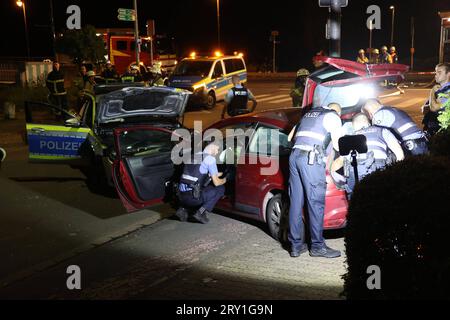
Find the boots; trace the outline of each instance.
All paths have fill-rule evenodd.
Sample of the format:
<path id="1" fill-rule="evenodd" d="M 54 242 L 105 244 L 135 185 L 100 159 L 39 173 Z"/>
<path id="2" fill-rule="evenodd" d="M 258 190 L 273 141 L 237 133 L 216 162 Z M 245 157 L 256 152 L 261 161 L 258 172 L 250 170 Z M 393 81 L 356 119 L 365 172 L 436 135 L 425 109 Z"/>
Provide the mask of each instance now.
<path id="1" fill-rule="evenodd" d="M 209 222 L 209 220 L 207 216 L 208 212 L 205 208 L 201 207 L 192 217 L 198 222 L 204 224 L 210 223 Z"/>
<path id="2" fill-rule="evenodd" d="M 188 212 L 185 208 L 181 207 L 180 207 L 175 214 L 179 219 L 182 222 L 187 222 L 188 218 Z"/>

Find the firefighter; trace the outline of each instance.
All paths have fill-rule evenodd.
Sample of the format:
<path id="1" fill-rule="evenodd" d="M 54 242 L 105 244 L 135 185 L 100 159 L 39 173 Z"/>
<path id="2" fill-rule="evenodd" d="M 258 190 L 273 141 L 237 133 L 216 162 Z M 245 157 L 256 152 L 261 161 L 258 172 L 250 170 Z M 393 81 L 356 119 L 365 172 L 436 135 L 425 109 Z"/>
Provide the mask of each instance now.
<path id="1" fill-rule="evenodd" d="M 106 83 L 106 84 L 113 83 L 117 82 L 118 78 L 118 75 L 114 67 L 111 63 L 112 62 L 108 61 L 105 69 L 102 73 L 102 77 L 103 77 Z"/>
<path id="2" fill-rule="evenodd" d="M 371 61 L 370 59 L 370 64 L 379 64 L 380 62 L 380 53 L 379 49 L 373 49 L 372 54 Z"/>
<path id="3" fill-rule="evenodd" d="M 83 91 L 84 92 L 88 93 L 93 94 L 95 93 L 95 89 L 94 91 L 96 85 L 95 76 L 96 76 L 95 72 L 91 70 L 87 72 L 87 81 L 86 81 L 84 86 Z"/>
<path id="4" fill-rule="evenodd" d="M 383 64 L 393 64 L 391 55 L 388 52 L 388 48 L 385 46 L 384 45 L 381 49 L 380 63 Z"/>
<path id="5" fill-rule="evenodd" d="M 442 128 L 438 118 L 440 113 L 443 113 L 446 109 L 445 105 L 449 103 L 450 99 L 450 63 L 444 63 L 436 66 L 436 71 L 435 80 L 438 85 L 434 86 L 430 93 L 430 97 L 426 104 L 422 108 L 422 112 L 424 116 L 422 123 L 424 125 L 424 129 L 430 137 L 435 134 Z"/>
<path id="6" fill-rule="evenodd" d="M 362 64 L 367 64 L 369 63 L 369 59 L 365 56 L 365 51 L 362 49 L 360 49 L 358 53 L 358 58 L 357 56 L 356 62 Z"/>
<path id="7" fill-rule="evenodd" d="M 355 131 L 354 135 L 362 135 L 366 137 L 368 150 L 367 154 L 358 154 L 357 161 L 358 177 L 360 181 L 367 176 L 376 171 L 384 168 L 391 163 L 390 159 L 389 150 L 393 152 L 395 156 L 395 161 L 400 161 L 404 160 L 404 153 L 402 148 L 397 139 L 389 129 L 371 125 L 368 117 L 365 114 L 362 113 L 355 115 L 352 121 L 353 127 Z M 346 157 L 344 163 L 347 181 L 347 189 L 350 198 L 355 185 L 355 177 L 353 169 L 351 165 L 351 160 Z"/>
<path id="8" fill-rule="evenodd" d="M 130 83 L 135 82 L 135 74 L 132 70 L 131 66 L 128 66 L 125 73 L 121 76 L 121 79 L 122 83 Z"/>
<path id="9" fill-rule="evenodd" d="M 290 257 L 296 258 L 309 250 L 305 240 L 305 228 L 302 217 L 303 208 L 306 200 L 308 207 L 311 241 L 310 256 L 315 257 L 336 258 L 342 255 L 340 251 L 331 249 L 327 246 L 323 237 L 323 231 L 326 188 L 327 190 L 325 154 L 328 147 L 327 142 L 331 141 L 334 149 L 338 151 L 338 142 L 342 135 L 342 125 L 339 107 L 337 112 L 329 107 L 320 107 L 312 109 L 304 115 L 301 121 L 293 131 L 295 135 L 294 146 L 289 161 L 290 176 L 289 183 L 289 193 L 291 201 L 289 216 L 289 240 L 291 244 Z"/>
<path id="10" fill-rule="evenodd" d="M 306 82 L 308 77 L 311 73 L 306 69 L 301 69 L 297 71 L 297 75 L 294 86 L 291 91 L 290 94 L 293 103 L 293 107 L 301 107 L 303 102 L 304 91 L 306 86 Z"/>
<path id="11" fill-rule="evenodd" d="M 164 84 L 164 79 L 162 75 L 162 72 L 161 67 L 162 63 L 160 62 L 155 62 L 151 68 L 150 69 L 151 78 L 150 85 L 153 86 L 163 86 Z"/>
<path id="12" fill-rule="evenodd" d="M 48 89 L 50 93 L 49 97 L 50 103 L 61 108 L 65 110 L 67 109 L 67 93 L 65 89 L 64 82 L 64 76 L 60 69 L 60 64 L 56 60 L 53 64 L 53 69 L 48 75 L 46 80 L 46 84 Z"/>
<path id="13" fill-rule="evenodd" d="M 225 195 L 225 190 L 226 178 L 219 178 L 222 174 L 218 172 L 216 157 L 219 153 L 220 147 L 219 143 L 213 142 L 208 145 L 202 153 L 197 154 L 197 157 L 202 158 L 202 161 L 193 161 L 193 164 L 185 164 L 182 176 L 180 180 L 179 189 L 179 198 L 181 206 L 177 211 L 176 216 L 185 223 L 188 219 L 189 211 L 193 209 L 195 212 L 192 218 L 198 222 L 204 224 L 209 222 L 208 216 L 213 210 L 217 203 Z M 212 185 L 210 184 L 207 185 L 209 178 L 211 178 Z"/>
<path id="14" fill-rule="evenodd" d="M 392 132 L 401 143 L 403 149 L 406 155 L 412 156 L 426 154 L 428 153 L 428 141 L 423 131 L 418 127 L 407 113 L 394 107 L 384 106 L 376 99 L 369 99 L 364 106 L 362 110 L 371 120 L 373 125 L 374 125 L 390 129 Z"/>
<path id="15" fill-rule="evenodd" d="M 390 49 L 390 54 L 392 62 L 392 63 L 397 64 L 398 64 L 398 55 L 396 49 L 395 45 L 394 47 L 393 45 Z"/>
<path id="16" fill-rule="evenodd" d="M 234 87 L 228 91 L 225 97 L 225 106 L 222 113 L 222 119 L 226 118 L 225 117 L 225 113 L 232 117 L 242 114 L 250 113 L 254 111 L 257 105 L 257 101 L 252 92 L 241 84 L 239 75 L 233 75 L 232 80 Z M 247 105 L 249 100 L 250 100 L 254 103 L 250 112 L 247 108 Z"/>

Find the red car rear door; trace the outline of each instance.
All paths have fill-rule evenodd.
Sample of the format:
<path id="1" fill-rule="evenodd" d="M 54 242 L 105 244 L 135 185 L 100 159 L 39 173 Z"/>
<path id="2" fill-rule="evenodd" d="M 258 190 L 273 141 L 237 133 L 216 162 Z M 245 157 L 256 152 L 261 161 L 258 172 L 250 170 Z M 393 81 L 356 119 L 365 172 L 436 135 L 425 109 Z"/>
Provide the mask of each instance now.
<path id="1" fill-rule="evenodd" d="M 173 146 L 171 139 L 172 134 L 171 130 L 148 126 L 139 126 L 139 127 L 115 129 L 114 133 L 116 157 L 113 164 L 112 173 L 114 183 L 120 198 L 127 211 L 131 212 L 143 209 L 160 202 L 166 197 L 166 190 L 173 177 L 175 170 L 171 157 Z"/>

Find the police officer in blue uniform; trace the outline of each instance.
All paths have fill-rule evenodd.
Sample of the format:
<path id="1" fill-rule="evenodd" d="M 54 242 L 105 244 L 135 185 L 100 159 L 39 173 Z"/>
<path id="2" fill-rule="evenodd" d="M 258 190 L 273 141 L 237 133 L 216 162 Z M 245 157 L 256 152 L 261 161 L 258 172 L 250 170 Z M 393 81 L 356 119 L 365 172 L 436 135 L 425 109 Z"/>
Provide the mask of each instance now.
<path id="1" fill-rule="evenodd" d="M 376 126 L 372 126 L 369 119 L 365 114 L 361 113 L 354 116 L 352 123 L 355 131 L 355 135 L 362 135 L 366 137 L 367 141 L 368 152 L 365 154 L 359 154 L 357 157 L 357 167 L 359 180 L 363 179 L 367 176 L 376 171 L 385 168 L 391 161 L 389 151 L 393 153 L 395 157 L 394 161 L 400 161 L 404 160 L 404 153 L 402 148 L 394 134 L 388 129 Z M 351 159 L 345 157 L 345 175 L 347 179 L 347 190 L 350 198 L 355 185 L 355 178 L 353 168 L 350 163 Z"/>
<path id="2" fill-rule="evenodd" d="M 396 137 L 401 143 L 403 149 L 406 155 L 413 155 L 411 156 L 427 154 L 429 152 L 428 145 L 428 141 L 423 131 L 418 127 L 407 113 L 394 107 L 384 106 L 376 99 L 369 99 L 366 103 L 362 110 L 372 121 L 372 124 L 378 126 L 390 129 Z"/>
<path id="3" fill-rule="evenodd" d="M 216 157 L 220 148 L 218 143 L 214 142 L 206 147 L 202 153 L 197 154 L 192 164 L 185 164 L 184 169 L 179 186 L 179 198 L 181 206 L 176 212 L 176 216 L 183 222 L 187 221 L 190 209 L 197 210 L 192 218 L 203 224 L 209 223 L 208 216 L 213 210 L 218 201 L 224 196 L 225 190 L 226 178 L 219 178 L 222 174 L 218 172 Z M 197 159 L 202 159 L 201 163 L 198 163 Z M 208 183 L 210 177 L 212 185 Z"/>
<path id="4" fill-rule="evenodd" d="M 243 86 L 240 82 L 240 78 L 237 74 L 232 77 L 232 80 L 234 87 L 230 89 L 225 97 L 225 106 L 222 115 L 222 119 L 224 119 L 226 113 L 232 117 L 243 114 L 250 113 L 254 111 L 257 105 L 257 101 L 251 91 Z M 249 100 L 253 102 L 253 105 L 250 111 L 246 108 Z"/>
<path id="5" fill-rule="evenodd" d="M 340 117 L 340 107 L 337 112 L 329 107 L 314 108 L 306 113 L 297 127 L 295 137 L 295 144 L 289 160 L 290 175 L 289 188 L 291 203 L 289 215 L 289 222 L 290 226 L 289 239 L 291 246 L 291 257 L 296 258 L 309 250 L 305 240 L 305 233 L 302 215 L 305 199 L 308 205 L 311 240 L 310 256 L 315 257 L 337 258 L 341 255 L 340 251 L 329 248 L 325 243 L 323 236 L 325 201 L 327 187 L 326 174 L 325 151 L 331 138 L 334 149 L 338 150 L 338 142 L 342 134 L 342 123 Z"/>

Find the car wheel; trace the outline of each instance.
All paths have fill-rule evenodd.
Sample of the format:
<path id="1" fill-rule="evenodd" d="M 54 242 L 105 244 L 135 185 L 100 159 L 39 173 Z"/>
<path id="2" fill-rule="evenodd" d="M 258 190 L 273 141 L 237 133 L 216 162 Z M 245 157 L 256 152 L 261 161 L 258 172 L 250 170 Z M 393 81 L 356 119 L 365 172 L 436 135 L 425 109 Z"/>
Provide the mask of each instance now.
<path id="1" fill-rule="evenodd" d="M 205 108 L 209 110 L 213 109 L 215 107 L 216 103 L 216 97 L 213 91 L 208 94 L 207 101 Z"/>
<path id="2" fill-rule="evenodd" d="M 266 215 L 266 219 L 269 229 L 271 236 L 278 241 L 282 243 L 288 243 L 289 223 L 289 202 L 287 198 L 281 194 L 276 194 L 269 202 L 267 208 Z"/>

